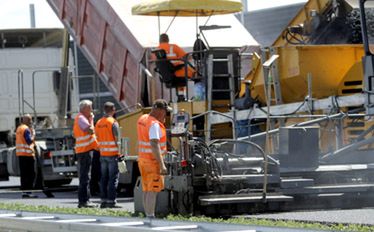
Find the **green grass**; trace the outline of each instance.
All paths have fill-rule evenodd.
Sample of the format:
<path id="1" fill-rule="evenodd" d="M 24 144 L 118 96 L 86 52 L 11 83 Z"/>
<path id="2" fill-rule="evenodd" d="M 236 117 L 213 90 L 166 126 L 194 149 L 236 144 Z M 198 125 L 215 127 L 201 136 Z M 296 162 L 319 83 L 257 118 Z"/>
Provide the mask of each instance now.
<path id="1" fill-rule="evenodd" d="M 201 216 L 198 217 L 194 216 L 188 217 L 177 215 L 170 215 L 164 218 L 173 221 L 207 222 L 220 223 L 240 224 L 258 226 L 278 227 L 295 228 L 302 228 L 314 230 L 346 231 L 350 231 L 365 232 L 374 231 L 374 226 L 355 224 L 327 224 L 304 222 L 285 220 L 279 220 L 257 219 L 240 217 L 227 219 L 213 218 Z M 0 210 L 25 211 L 34 212 L 53 213 L 70 214 L 93 215 L 119 217 L 134 217 L 137 215 L 125 210 L 102 209 L 96 208 L 71 208 L 57 207 L 28 205 L 17 203 L 0 203 Z"/>

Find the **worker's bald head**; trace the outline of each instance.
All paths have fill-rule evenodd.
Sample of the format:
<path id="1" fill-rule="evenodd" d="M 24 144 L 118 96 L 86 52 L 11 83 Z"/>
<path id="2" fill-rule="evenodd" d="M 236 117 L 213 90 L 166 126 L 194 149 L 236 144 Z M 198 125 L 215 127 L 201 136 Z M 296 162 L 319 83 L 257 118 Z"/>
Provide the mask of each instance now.
<path id="1" fill-rule="evenodd" d="M 164 33 L 160 35 L 159 42 L 162 43 L 168 43 L 169 42 L 169 38 L 167 34 L 165 33 Z"/>
<path id="2" fill-rule="evenodd" d="M 28 125 L 29 127 L 32 123 L 32 118 L 30 114 L 26 114 L 22 116 L 22 123 Z"/>

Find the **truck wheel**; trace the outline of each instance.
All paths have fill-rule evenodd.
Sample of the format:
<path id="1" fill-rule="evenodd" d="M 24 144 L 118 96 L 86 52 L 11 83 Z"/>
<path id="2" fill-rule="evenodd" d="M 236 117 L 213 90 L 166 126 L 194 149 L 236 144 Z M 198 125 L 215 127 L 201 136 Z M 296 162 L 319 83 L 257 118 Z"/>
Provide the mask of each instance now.
<path id="1" fill-rule="evenodd" d="M 14 145 L 14 140 L 15 140 L 12 136 L 12 135 L 9 131 L 7 132 L 1 132 L 0 135 L 0 143 L 5 143 L 3 144 L 7 146 L 5 147 L 10 147 Z"/>
<path id="2" fill-rule="evenodd" d="M 9 148 L 10 147 L 15 145 L 15 137 L 11 135 L 13 134 L 9 133 L 7 135 L 6 142 Z"/>

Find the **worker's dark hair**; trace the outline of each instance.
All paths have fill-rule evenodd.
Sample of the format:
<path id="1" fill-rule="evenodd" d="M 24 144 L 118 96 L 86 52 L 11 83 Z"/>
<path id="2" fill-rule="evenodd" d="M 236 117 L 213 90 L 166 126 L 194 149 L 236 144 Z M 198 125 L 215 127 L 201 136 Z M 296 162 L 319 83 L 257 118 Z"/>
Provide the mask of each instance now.
<path id="1" fill-rule="evenodd" d="M 172 110 L 172 109 L 168 104 L 166 100 L 162 99 L 158 99 L 154 101 L 152 108 L 155 109 L 162 109 L 167 111 L 165 112 L 171 112 Z"/>
<path id="2" fill-rule="evenodd" d="M 160 35 L 159 40 L 160 43 L 168 43 L 169 42 L 169 38 L 167 34 L 165 33 L 164 33 Z"/>
<path id="3" fill-rule="evenodd" d="M 106 102 L 104 105 L 104 111 L 105 113 L 109 113 L 113 111 L 115 111 L 115 107 L 114 103 L 110 102 Z"/>

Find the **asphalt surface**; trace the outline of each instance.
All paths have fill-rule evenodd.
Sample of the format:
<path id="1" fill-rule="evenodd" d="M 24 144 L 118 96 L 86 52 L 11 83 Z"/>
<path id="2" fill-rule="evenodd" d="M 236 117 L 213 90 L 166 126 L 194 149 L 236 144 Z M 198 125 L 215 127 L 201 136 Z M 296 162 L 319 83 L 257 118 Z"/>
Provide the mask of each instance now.
<path id="1" fill-rule="evenodd" d="M 291 220 L 311 222 L 330 223 L 355 224 L 374 225 L 374 208 L 368 208 L 366 209 L 355 209 L 333 210 L 310 211 L 294 212 L 289 212 L 269 214 L 253 215 L 247 216 L 245 217 L 256 218 L 268 219 L 279 220 Z"/>
<path id="2" fill-rule="evenodd" d="M 313 222 L 332 223 L 357 224 L 374 225 L 374 208 L 366 208 L 362 209 L 349 209 L 319 210 L 307 211 L 285 212 L 268 214 L 246 215 L 244 217 L 269 219 L 280 220 L 292 220 Z M 62 191 L 54 192 L 55 198 L 47 198 L 41 191 L 34 193 L 39 197 L 35 199 L 21 199 L 21 192 L 19 189 L 19 178 L 12 177 L 8 182 L 0 182 L 0 202 L 15 203 L 20 203 L 34 205 L 42 205 L 66 207 L 77 207 L 77 191 L 71 189 L 75 189 L 79 182 L 75 179 L 73 180 L 70 186 L 66 186 L 66 191 Z M 134 212 L 133 198 L 127 198 L 119 197 L 117 200 L 119 205 L 123 208 L 117 210 L 126 210 L 132 212 Z M 100 197 L 94 196 L 90 200 L 95 203 L 100 203 Z"/>

